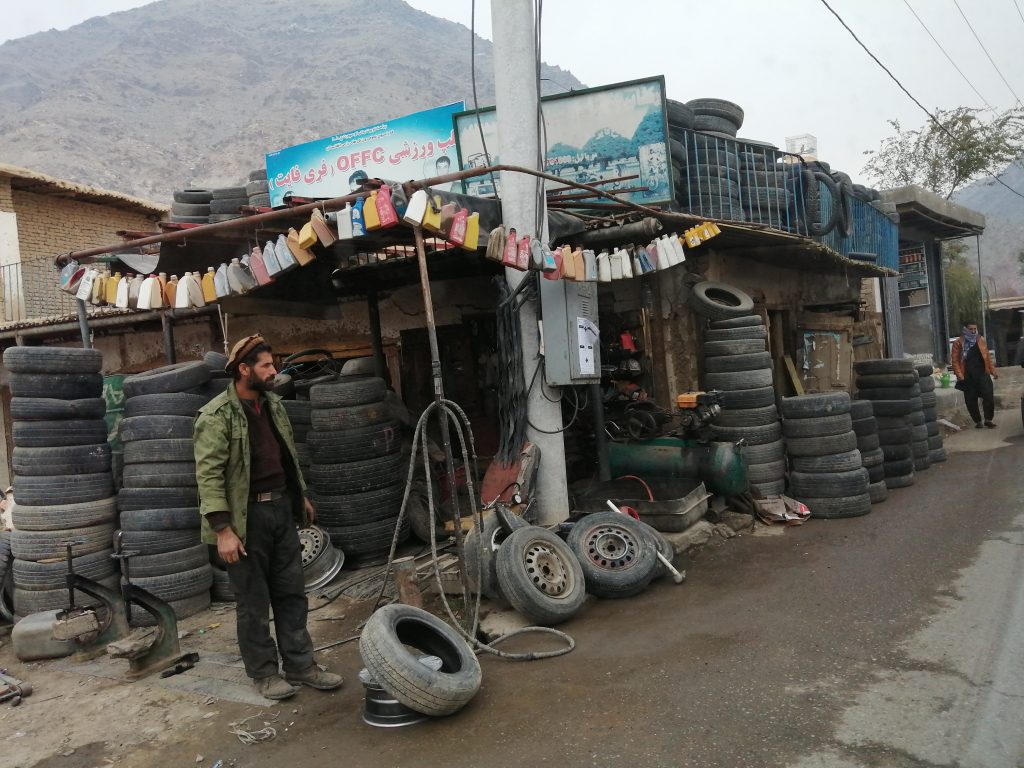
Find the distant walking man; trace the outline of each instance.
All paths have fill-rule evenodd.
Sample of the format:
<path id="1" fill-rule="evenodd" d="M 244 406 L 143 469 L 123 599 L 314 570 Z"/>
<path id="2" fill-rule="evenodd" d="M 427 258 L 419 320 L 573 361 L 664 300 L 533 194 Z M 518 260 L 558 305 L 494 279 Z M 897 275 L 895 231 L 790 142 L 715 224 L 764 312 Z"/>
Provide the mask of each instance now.
<path id="1" fill-rule="evenodd" d="M 308 608 L 296 525 L 310 523 L 315 516 L 299 466 L 290 422 L 278 396 L 271 392 L 276 374 L 270 347 L 259 334 L 237 342 L 226 364 L 234 383 L 200 410 L 194 429 L 194 444 L 203 542 L 215 545 L 226 566 L 237 603 L 237 636 L 244 667 L 259 693 L 269 699 L 289 698 L 301 683 L 324 691 L 339 688 L 343 682 L 342 676 L 318 669 L 313 658 L 313 645 L 306 626 Z M 278 647 L 271 638 L 269 614 L 272 607 Z M 283 661 L 284 679 L 279 675 L 278 648 Z"/>
<path id="2" fill-rule="evenodd" d="M 987 427 L 994 428 L 994 396 L 993 379 L 999 377 L 991 361 L 985 338 L 979 334 L 977 322 L 966 322 L 961 335 L 953 343 L 951 353 L 951 362 L 957 381 L 956 388 L 963 391 L 967 409 L 977 428 Z M 979 411 L 978 400 L 980 396 L 984 410 L 984 423 Z"/>

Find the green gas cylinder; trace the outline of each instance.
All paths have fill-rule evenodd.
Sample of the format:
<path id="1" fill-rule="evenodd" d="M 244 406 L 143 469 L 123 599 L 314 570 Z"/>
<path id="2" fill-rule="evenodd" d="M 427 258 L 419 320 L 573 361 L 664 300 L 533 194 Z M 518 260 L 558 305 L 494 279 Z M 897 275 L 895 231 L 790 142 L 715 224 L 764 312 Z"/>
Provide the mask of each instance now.
<path id="1" fill-rule="evenodd" d="M 722 495 L 731 495 L 741 493 L 748 489 L 747 466 L 740 449 L 734 443 L 720 442 L 703 443 L 693 439 L 663 437 L 650 440 L 625 443 L 612 442 L 609 446 L 609 461 L 612 476 L 633 475 L 643 478 L 668 477 L 694 477 L 702 481 L 710 492 Z"/>

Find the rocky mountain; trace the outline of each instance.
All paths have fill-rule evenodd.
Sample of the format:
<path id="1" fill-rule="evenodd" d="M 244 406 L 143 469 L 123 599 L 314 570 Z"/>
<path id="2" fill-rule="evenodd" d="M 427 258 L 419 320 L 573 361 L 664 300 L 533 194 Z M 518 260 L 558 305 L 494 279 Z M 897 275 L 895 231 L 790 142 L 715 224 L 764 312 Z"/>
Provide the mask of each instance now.
<path id="1" fill-rule="evenodd" d="M 172 190 L 188 186 L 218 186 L 244 180 L 248 170 L 262 165 L 265 152 L 461 99 L 472 106 L 469 29 L 416 10 L 400 0 L 308 0 L 290 5 L 276 0 L 162 0 L 140 8 L 94 18 L 67 30 L 40 33 L 0 44 L 0 161 L 159 201 L 169 201 Z M 493 45 L 478 37 L 476 48 L 479 105 L 493 104 Z M 565 86 L 583 87 L 571 73 L 545 65 L 543 75 Z"/>
<path id="2" fill-rule="evenodd" d="M 1024 278 L 1020 256 L 1024 251 L 1024 199 L 992 178 L 988 177 L 975 182 L 954 195 L 955 202 L 983 213 L 986 217 L 986 228 L 981 240 L 982 270 L 991 298 L 1024 296 Z M 999 177 L 1007 186 L 1024 194 L 1024 156 L 1000 172 Z M 963 241 L 968 247 L 968 261 L 973 269 L 978 262 L 974 238 Z"/>

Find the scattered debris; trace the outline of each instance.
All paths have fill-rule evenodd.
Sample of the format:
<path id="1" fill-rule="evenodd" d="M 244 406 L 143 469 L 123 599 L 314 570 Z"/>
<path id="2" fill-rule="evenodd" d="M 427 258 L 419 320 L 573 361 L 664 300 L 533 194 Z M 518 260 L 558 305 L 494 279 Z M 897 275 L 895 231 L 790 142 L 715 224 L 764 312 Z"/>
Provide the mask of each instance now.
<path id="1" fill-rule="evenodd" d="M 229 732 L 237 736 L 240 742 L 246 745 L 250 745 L 266 741 L 272 740 L 276 738 L 277 732 L 272 723 L 276 722 L 281 712 L 276 713 L 268 720 L 263 721 L 264 728 L 251 731 L 243 729 L 243 726 L 251 720 L 261 717 L 266 713 L 260 712 L 242 720 L 229 724 Z"/>

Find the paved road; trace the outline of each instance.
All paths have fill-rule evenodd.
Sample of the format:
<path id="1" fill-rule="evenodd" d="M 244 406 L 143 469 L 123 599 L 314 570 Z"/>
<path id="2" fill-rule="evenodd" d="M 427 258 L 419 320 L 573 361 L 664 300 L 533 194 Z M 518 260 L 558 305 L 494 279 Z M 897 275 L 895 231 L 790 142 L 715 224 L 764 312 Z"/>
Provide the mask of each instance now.
<path id="1" fill-rule="evenodd" d="M 333 664 L 347 667 L 350 684 L 334 697 L 302 692 L 303 718 L 273 743 L 245 748 L 217 736 L 204 750 L 247 766 L 334 765 L 360 766 L 659 766 L 829 768 L 948 766 L 1003 768 L 1024 765 L 1024 506 L 1023 439 L 1012 413 L 1000 413 L 1008 428 L 955 436 L 950 461 L 927 472 L 913 488 L 896 491 L 867 517 L 842 521 L 818 521 L 765 536 L 744 536 L 704 550 L 688 563 L 689 581 L 679 588 L 665 581 L 634 600 L 597 602 L 566 628 L 577 640 L 578 650 L 560 659 L 525 664 L 483 659 L 485 687 L 468 709 L 450 719 L 393 731 L 374 730 L 360 723 L 360 690 L 354 679 L 359 660 L 353 648 Z"/>

